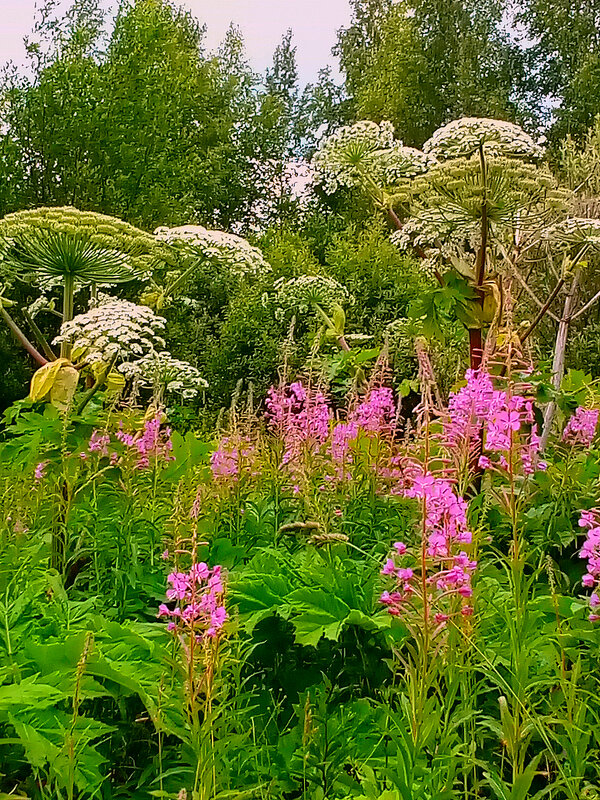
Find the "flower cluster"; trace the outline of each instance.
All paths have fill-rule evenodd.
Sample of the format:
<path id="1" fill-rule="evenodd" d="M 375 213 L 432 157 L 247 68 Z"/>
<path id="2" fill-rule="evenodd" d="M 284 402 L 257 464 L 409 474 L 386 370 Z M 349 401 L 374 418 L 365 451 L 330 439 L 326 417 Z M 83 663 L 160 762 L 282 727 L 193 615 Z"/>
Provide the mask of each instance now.
<path id="1" fill-rule="evenodd" d="M 272 386 L 269 390 L 265 402 L 267 409 L 267 419 L 285 443 L 284 463 L 288 463 L 307 445 L 321 445 L 328 439 L 332 413 L 326 398 L 321 391 L 304 387 L 300 381 L 276 389 Z"/>
<path id="2" fill-rule="evenodd" d="M 448 416 L 444 426 L 445 441 L 451 448 L 463 444 L 468 448 L 481 438 L 484 451 L 500 454 L 496 463 L 492 463 L 489 455 L 483 454 L 479 459 L 479 467 L 484 468 L 500 467 L 508 470 L 507 455 L 520 455 L 523 472 L 529 475 L 546 468 L 545 462 L 539 460 L 540 439 L 534 419 L 533 400 L 521 395 L 495 389 L 490 375 L 483 371 L 468 370 L 466 374 L 466 385 L 449 397 Z"/>
<path id="3" fill-rule="evenodd" d="M 435 162 L 435 158 L 414 148 L 404 146 L 400 141 L 394 139 L 394 129 L 391 122 L 383 120 L 380 124 L 364 119 L 350 126 L 344 126 L 322 141 L 310 164 L 314 171 L 314 182 L 322 186 L 326 193 L 332 194 L 341 187 L 353 188 L 364 185 L 366 174 L 368 179 L 382 185 L 395 183 L 402 179 L 410 178 L 423 173 Z"/>
<path id="4" fill-rule="evenodd" d="M 34 480 L 36 484 L 40 483 L 43 479 L 45 475 L 45 471 L 47 466 L 49 462 L 47 459 L 43 461 L 38 463 L 35 468 L 34 473 Z"/>
<path id="5" fill-rule="evenodd" d="M 111 442 L 110 434 L 95 430 L 92 433 L 88 443 L 88 449 L 90 453 L 98 453 L 100 457 L 109 457 L 109 446 Z"/>
<path id="6" fill-rule="evenodd" d="M 217 449 L 211 455 L 210 462 L 212 475 L 215 480 L 235 480 L 239 479 L 244 468 L 251 466 L 253 457 L 255 453 L 255 448 L 250 441 L 241 437 L 226 436 L 222 438 Z"/>
<path id="7" fill-rule="evenodd" d="M 474 612 L 467 600 L 472 596 L 471 577 L 477 565 L 461 547 L 471 543 L 472 535 L 467 522 L 467 505 L 464 499 L 458 496 L 449 481 L 428 473 L 415 476 L 410 487 L 404 491 L 405 496 L 421 500 L 423 504 L 426 542 L 427 565 L 420 565 L 422 569 L 430 568 L 433 572 L 427 576 L 423 586 L 423 575 L 419 580 L 414 568 L 417 559 L 413 557 L 404 543 L 399 542 L 394 544 L 395 555 L 387 560 L 382 570 L 382 575 L 395 577 L 394 591 L 384 591 L 380 600 L 394 616 L 406 615 L 408 609 L 407 604 L 411 604 L 426 591 L 428 595 L 428 606 L 433 609 L 433 620 L 437 626 L 443 627 L 450 618 L 448 600 L 455 595 L 461 599 L 460 615 L 467 617 Z M 413 568 L 405 565 L 406 560 L 413 564 Z"/>
<path id="8" fill-rule="evenodd" d="M 381 153 L 381 160 L 384 170 L 384 184 L 395 184 L 403 179 L 415 177 L 428 171 L 437 162 L 434 157 L 415 148 L 405 146 L 400 142 L 396 141 L 390 149 Z"/>
<path id="9" fill-rule="evenodd" d="M 332 194 L 342 187 L 352 188 L 362 183 L 363 170 L 368 171 L 372 177 L 374 172 L 382 178 L 383 166 L 380 155 L 381 151 L 387 151 L 394 146 L 394 129 L 391 122 L 385 120 L 380 124 L 367 120 L 362 120 L 350 126 L 343 126 L 322 141 L 312 160 L 311 165 L 314 171 L 314 182 L 322 186 L 326 193 Z"/>
<path id="10" fill-rule="evenodd" d="M 102 362 L 109 363 L 114 357 L 123 362 L 134 362 L 150 352 L 164 349 L 166 341 L 159 335 L 165 328 L 166 320 L 155 314 L 150 308 L 122 300 L 107 297 L 106 301 L 84 313 L 77 315 L 71 320 L 63 324 L 59 336 L 55 338 L 55 343 L 70 342 L 72 346 L 72 355 L 74 359 L 86 359 L 88 363 Z"/>
<path id="11" fill-rule="evenodd" d="M 598 422 L 600 411 L 597 409 L 587 409 L 583 407 L 578 407 L 569 420 L 563 431 L 562 438 L 563 442 L 570 445 L 577 445 L 590 446 L 594 438 Z"/>
<path id="12" fill-rule="evenodd" d="M 252 245 L 245 239 L 235 235 L 220 231 L 209 230 L 201 226 L 193 225 L 186 225 L 172 228 L 164 227 L 159 227 L 154 232 L 157 239 L 164 242 L 188 248 L 198 253 L 205 259 L 226 267 L 232 274 L 238 277 L 249 276 L 257 276 L 271 271 L 271 267 L 265 260 L 260 250 Z"/>
<path id="13" fill-rule="evenodd" d="M 543 157 L 543 149 L 521 128 L 515 124 L 496 119 L 464 117 L 453 121 L 439 128 L 423 146 L 424 152 L 442 160 L 471 156 L 482 145 L 486 154 L 492 156 L 516 157 L 527 160 L 535 160 Z"/>
<path id="14" fill-rule="evenodd" d="M 126 376 L 134 379 L 140 386 L 155 388 L 164 388 L 168 394 L 178 394 L 185 400 L 194 400 L 208 387 L 208 383 L 201 375 L 198 369 L 188 362 L 175 358 L 167 351 L 152 351 L 136 361 L 123 364 L 120 369 Z"/>
<path id="15" fill-rule="evenodd" d="M 216 566 L 210 570 L 206 563 L 202 562 L 193 565 L 189 572 L 171 572 L 166 579 L 171 586 L 166 592 L 167 599 L 177 604 L 172 608 L 162 603 L 158 610 L 158 617 L 170 619 L 166 629 L 176 632 L 190 631 L 199 640 L 203 638 L 215 638 L 221 630 L 228 617 L 224 602 L 224 587 L 222 579 L 222 567 Z"/>
<path id="16" fill-rule="evenodd" d="M 334 279 L 323 275 L 303 275 L 289 280 L 281 279 L 275 282 L 274 286 L 276 293 L 275 301 L 281 310 L 280 316 L 287 311 L 306 313 L 316 304 L 322 307 L 325 311 L 330 312 L 335 305 L 345 306 L 354 304 L 354 299 L 345 287 Z"/>
<path id="17" fill-rule="evenodd" d="M 471 543 L 472 535 L 469 529 L 466 516 L 467 505 L 464 499 L 457 496 L 451 482 L 428 473 L 415 478 L 411 487 L 404 492 L 407 497 L 423 500 L 425 509 L 425 525 L 427 530 L 428 542 L 427 551 L 429 556 L 433 558 L 449 558 L 452 543 L 457 542 L 463 544 Z"/>
<path id="18" fill-rule="evenodd" d="M 419 252 L 421 256 L 417 263 L 420 271 L 432 276 L 436 268 L 440 269 L 445 262 L 455 263 L 457 259 L 470 266 L 474 266 L 480 235 L 480 226 L 471 221 L 457 219 L 436 211 L 424 212 L 417 217 L 407 219 L 401 229 L 393 232 L 389 240 L 401 250 L 410 253 Z"/>
<path id="19" fill-rule="evenodd" d="M 411 147 L 407 147 L 394 138 L 394 129 L 391 122 L 383 120 L 380 124 L 364 119 L 350 126 L 344 126 L 322 141 L 311 162 L 314 173 L 314 183 L 321 185 L 326 193 L 332 194 L 341 187 L 353 188 L 365 184 L 366 174 L 370 181 L 374 181 L 380 185 L 394 184 L 402 179 L 414 177 L 427 171 L 435 161 L 434 157 Z"/>
<path id="20" fill-rule="evenodd" d="M 370 390 L 365 399 L 354 410 L 350 415 L 349 421 L 365 432 L 374 433 L 388 433 L 394 430 L 396 419 L 396 409 L 392 389 L 385 387 L 381 387 Z"/>
<path id="21" fill-rule="evenodd" d="M 587 245 L 597 249 L 600 247 L 600 219 L 592 218 L 584 218 L 570 217 L 548 226 L 544 231 L 543 239 L 554 247 L 561 245 L 566 248 L 579 247 L 583 245 Z"/>
<path id="22" fill-rule="evenodd" d="M 600 584 L 600 512 L 597 508 L 589 511 L 582 511 L 579 522 L 581 528 L 587 529 L 586 540 L 580 552 L 580 558 L 587 560 L 587 570 L 582 579 L 583 586 L 594 590 L 590 598 L 590 606 L 592 610 L 589 616 L 590 621 L 600 621 L 600 597 L 596 590 Z"/>
<path id="23" fill-rule="evenodd" d="M 162 460 L 169 461 L 174 459 L 172 454 L 173 446 L 171 440 L 171 428 L 161 428 L 162 421 L 159 414 L 145 422 L 143 431 L 136 436 L 125 432 L 121 422 L 120 429 L 116 433 L 116 438 L 127 447 L 133 449 L 137 456 L 137 469 L 149 469 L 150 464 Z"/>

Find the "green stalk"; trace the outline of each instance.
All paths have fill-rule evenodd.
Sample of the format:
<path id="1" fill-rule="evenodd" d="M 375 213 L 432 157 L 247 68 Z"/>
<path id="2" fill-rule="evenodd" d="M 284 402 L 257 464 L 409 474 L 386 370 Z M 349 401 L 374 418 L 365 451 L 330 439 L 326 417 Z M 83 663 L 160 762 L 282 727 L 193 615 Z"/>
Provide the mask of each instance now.
<path id="1" fill-rule="evenodd" d="M 74 313 L 74 296 L 75 280 L 74 275 L 69 272 L 64 275 L 63 298 L 63 323 L 67 322 L 73 319 Z M 61 357 L 70 359 L 72 346 L 67 342 L 61 342 Z"/>

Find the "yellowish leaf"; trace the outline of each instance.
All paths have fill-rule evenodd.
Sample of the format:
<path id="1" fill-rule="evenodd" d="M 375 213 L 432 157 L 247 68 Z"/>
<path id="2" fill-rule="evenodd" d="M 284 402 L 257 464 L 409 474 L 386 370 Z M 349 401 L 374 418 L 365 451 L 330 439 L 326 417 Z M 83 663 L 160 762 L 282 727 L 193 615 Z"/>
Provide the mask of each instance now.
<path id="1" fill-rule="evenodd" d="M 68 359 L 60 358 L 54 361 L 47 363 L 35 372 L 31 380 L 29 399 L 33 402 L 37 402 L 43 400 L 49 393 L 62 366 L 70 363 Z"/>
<path id="2" fill-rule="evenodd" d="M 50 391 L 50 403 L 60 411 L 65 412 L 71 403 L 77 387 L 80 373 L 69 363 L 62 365 L 58 372 Z"/>

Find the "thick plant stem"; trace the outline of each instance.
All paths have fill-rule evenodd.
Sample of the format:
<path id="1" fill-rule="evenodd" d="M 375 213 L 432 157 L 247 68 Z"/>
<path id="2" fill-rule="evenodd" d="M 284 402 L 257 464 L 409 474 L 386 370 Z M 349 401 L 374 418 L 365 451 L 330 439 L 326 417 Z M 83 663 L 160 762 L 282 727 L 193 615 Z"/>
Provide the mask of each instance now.
<path id="1" fill-rule="evenodd" d="M 552 385 L 555 390 L 559 389 L 564 375 L 566 348 L 569 330 L 573 315 L 573 310 L 576 300 L 580 276 L 580 271 L 576 270 L 571 285 L 565 300 L 563 312 L 559 325 L 554 350 L 552 369 Z M 541 442 L 541 449 L 545 448 L 550 434 L 556 410 L 556 401 L 551 401 L 546 408 L 544 415 L 544 424 Z"/>
<path id="2" fill-rule="evenodd" d="M 469 344 L 470 366 L 471 369 L 476 370 L 480 368 L 482 361 L 483 351 L 482 332 L 480 328 L 469 329 Z"/>
<path id="3" fill-rule="evenodd" d="M 64 274 L 63 299 L 63 323 L 67 322 L 73 319 L 74 313 L 74 285 L 75 283 L 73 274 Z M 71 344 L 68 342 L 62 342 L 61 347 L 61 357 L 70 359 L 71 351 Z"/>
<path id="4" fill-rule="evenodd" d="M 29 353 L 40 366 L 43 366 L 49 362 L 41 355 L 21 330 L 0 302 L 0 315 L 4 320 L 21 346 Z"/>
<path id="5" fill-rule="evenodd" d="M 485 280 L 489 232 L 487 188 L 487 166 L 483 146 L 480 145 L 481 182 L 483 193 L 481 205 L 481 236 L 479 248 L 477 252 L 475 267 L 475 286 L 478 304 L 483 311 L 484 299 L 484 292 L 482 288 Z M 481 328 L 469 328 L 469 342 L 470 368 L 477 371 L 481 366 L 483 355 L 483 340 Z"/>
<path id="6" fill-rule="evenodd" d="M 33 318 L 25 308 L 22 312 L 32 331 L 37 342 L 41 348 L 45 357 L 50 361 L 54 361 L 57 357 L 50 347 L 48 342 Z"/>

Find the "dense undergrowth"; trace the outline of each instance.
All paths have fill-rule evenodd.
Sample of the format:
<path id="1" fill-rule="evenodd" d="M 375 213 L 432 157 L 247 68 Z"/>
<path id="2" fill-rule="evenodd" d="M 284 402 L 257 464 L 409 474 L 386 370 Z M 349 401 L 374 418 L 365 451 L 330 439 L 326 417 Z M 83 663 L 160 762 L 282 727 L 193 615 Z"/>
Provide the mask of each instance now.
<path id="1" fill-rule="evenodd" d="M 436 405 L 422 352 L 423 402 L 410 422 L 398 415 L 393 393 L 378 381 L 334 410 L 324 393 L 308 379 L 272 389 L 260 411 L 231 408 L 227 430 L 211 442 L 170 431 L 160 414 L 127 413 L 94 400 L 80 416 L 21 404 L 9 412 L 1 466 L 0 630 L 2 787 L 6 796 L 40 798 L 360 798 L 396 800 L 408 798 L 593 798 L 598 796 L 598 634 L 594 612 L 598 571 L 595 518 L 580 515 L 597 504 L 600 453 L 593 444 L 598 412 L 582 410 L 595 398 L 593 384 L 571 374 L 562 405 L 569 420 L 541 458 L 536 432 L 536 376 L 471 373 L 451 397 L 449 413 Z M 588 524 L 589 565 L 582 587 L 584 561 L 577 557 Z"/>

